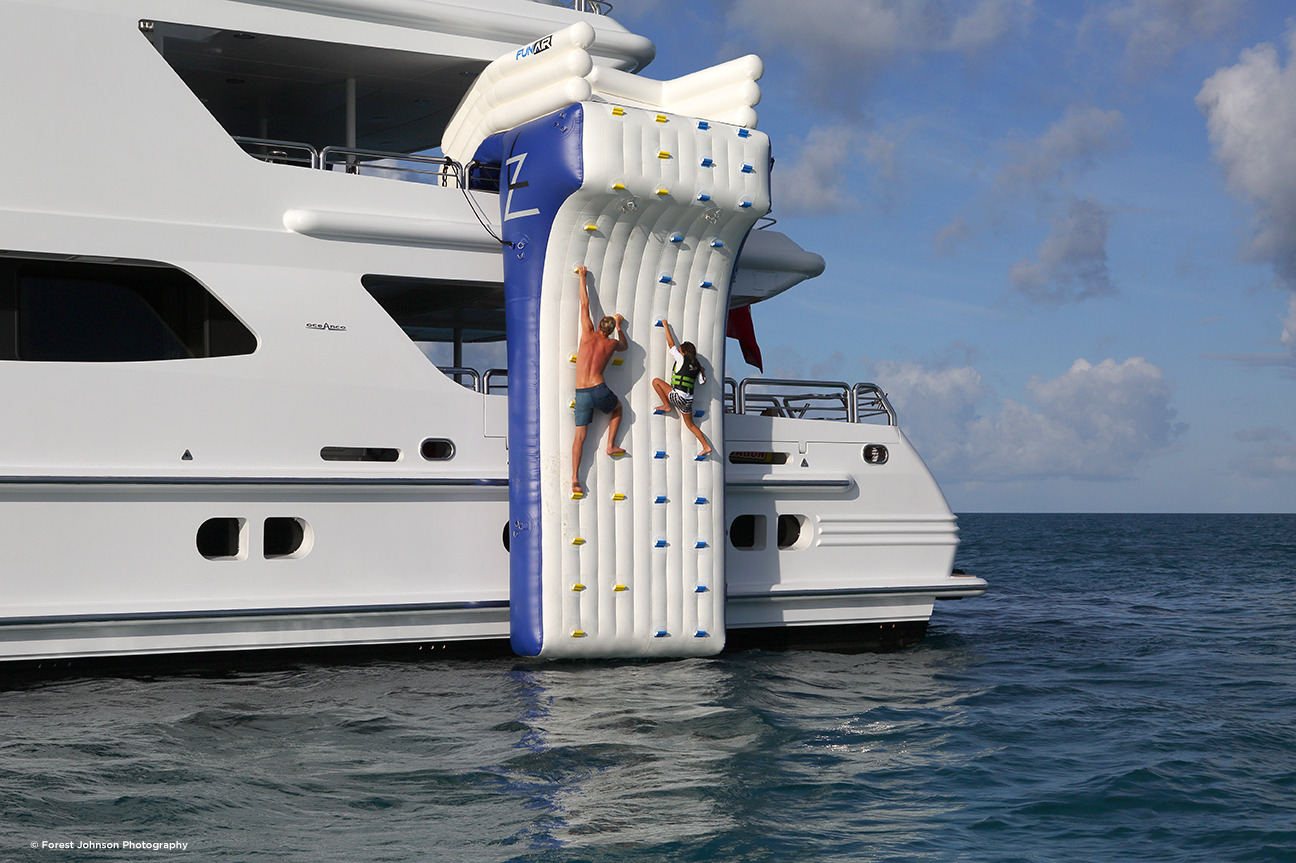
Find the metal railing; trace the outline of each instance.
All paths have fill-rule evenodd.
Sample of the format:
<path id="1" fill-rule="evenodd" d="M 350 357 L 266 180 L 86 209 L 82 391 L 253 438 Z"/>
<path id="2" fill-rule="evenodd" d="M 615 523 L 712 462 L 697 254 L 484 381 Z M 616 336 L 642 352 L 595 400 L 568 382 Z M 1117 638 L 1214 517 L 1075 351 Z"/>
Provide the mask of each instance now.
<path id="1" fill-rule="evenodd" d="M 320 163 L 320 154 L 313 146 L 304 143 L 238 136 L 233 136 L 233 140 L 253 157 L 270 163 L 299 165 L 315 169 Z"/>
<path id="2" fill-rule="evenodd" d="M 455 382 L 475 392 L 482 392 L 481 384 L 482 380 L 480 375 L 477 370 L 470 367 L 438 366 L 438 369 L 444 374 L 455 379 Z M 471 384 L 465 384 L 462 378 L 467 377 L 471 379 Z"/>
<path id="3" fill-rule="evenodd" d="M 585 12 L 597 15 L 609 15 L 613 8 L 612 4 L 606 0 L 572 0 L 566 4 L 567 8 L 573 9 L 579 12 Z"/>
<path id="4" fill-rule="evenodd" d="M 855 384 L 852 390 L 852 405 L 854 412 L 854 418 L 850 421 L 860 423 L 869 418 L 883 416 L 887 417 L 887 424 L 893 426 L 898 425 L 896 414 L 885 393 L 876 384 L 861 382 Z"/>
<path id="5" fill-rule="evenodd" d="M 483 392 L 489 395 L 501 390 L 507 393 L 508 385 L 508 370 L 505 368 L 493 368 L 488 370 L 484 373 L 483 380 Z M 503 378 L 503 383 L 498 383 L 494 382 L 499 378 Z"/>
<path id="6" fill-rule="evenodd" d="M 307 143 L 232 136 L 234 140 L 250 155 L 262 161 L 333 171 L 339 166 L 348 173 L 382 172 L 403 179 L 400 175 L 416 175 L 430 178 L 440 186 L 463 189 L 466 185 L 463 167 L 448 157 L 427 156 L 398 152 L 331 146 L 318 150 Z"/>
<path id="7" fill-rule="evenodd" d="M 885 394 L 876 384 L 858 383 L 852 386 L 844 382 L 786 379 L 748 378 L 735 385 L 731 378 L 725 381 L 726 411 L 803 419 L 824 419 L 860 423 L 876 417 L 886 417 L 886 425 L 897 425 L 896 414 Z"/>
<path id="8" fill-rule="evenodd" d="M 347 173 L 360 173 L 364 171 L 374 171 L 398 174 L 412 174 L 436 179 L 436 185 L 458 188 L 463 186 L 460 166 L 450 158 L 334 146 L 329 146 L 320 151 L 320 168 L 330 171 L 341 164 Z M 429 165 L 435 168 L 420 167 Z"/>
<path id="9" fill-rule="evenodd" d="M 787 379 L 747 378 L 740 382 L 726 376 L 723 382 L 722 396 L 725 413 L 748 413 L 799 419 L 816 419 L 863 423 L 878 418 L 885 418 L 886 425 L 898 425 L 896 414 L 885 393 L 876 384 L 863 382 L 852 385 L 843 382 Z M 492 368 L 481 374 L 471 367 L 439 366 L 440 371 L 467 388 L 485 394 L 508 394 L 508 369 Z"/>

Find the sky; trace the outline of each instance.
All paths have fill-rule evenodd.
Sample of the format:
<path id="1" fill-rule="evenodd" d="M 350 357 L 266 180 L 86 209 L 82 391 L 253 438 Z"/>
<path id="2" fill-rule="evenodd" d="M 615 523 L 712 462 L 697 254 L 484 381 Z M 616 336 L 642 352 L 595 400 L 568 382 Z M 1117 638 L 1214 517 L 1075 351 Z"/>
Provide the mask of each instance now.
<path id="1" fill-rule="evenodd" d="M 1088 3 L 1035 0 L 616 0 L 613 18 L 656 42 L 658 57 L 643 74 L 665 80 L 752 52 L 765 61 L 759 128 L 772 137 L 775 228 L 827 260 L 824 274 L 752 309 L 767 376 L 877 382 L 888 394 L 906 431 L 957 511 L 1140 512 L 1296 512 L 1296 5 L 1256 0 L 1114 0 Z M 730 339 L 726 371 L 737 379 L 758 375 Z"/>

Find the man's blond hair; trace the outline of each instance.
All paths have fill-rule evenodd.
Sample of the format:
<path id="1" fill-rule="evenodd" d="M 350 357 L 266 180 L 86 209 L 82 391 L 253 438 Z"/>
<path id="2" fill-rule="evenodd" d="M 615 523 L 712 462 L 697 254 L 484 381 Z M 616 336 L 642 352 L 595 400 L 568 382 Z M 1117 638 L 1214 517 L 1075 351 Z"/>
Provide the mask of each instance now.
<path id="1" fill-rule="evenodd" d="M 616 327 L 616 320 L 611 316 L 605 316 L 599 321 L 598 329 L 606 336 L 610 336 Z"/>

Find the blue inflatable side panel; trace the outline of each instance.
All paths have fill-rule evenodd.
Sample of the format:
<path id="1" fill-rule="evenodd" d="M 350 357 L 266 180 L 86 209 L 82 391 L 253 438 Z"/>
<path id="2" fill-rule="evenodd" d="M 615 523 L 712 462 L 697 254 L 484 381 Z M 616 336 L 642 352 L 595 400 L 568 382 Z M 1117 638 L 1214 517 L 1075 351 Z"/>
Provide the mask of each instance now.
<path id="1" fill-rule="evenodd" d="M 509 381 L 510 597 L 511 645 L 518 655 L 537 656 L 543 647 L 541 574 L 542 570 L 542 511 L 540 469 L 540 305 L 546 253 L 553 220 L 564 200 L 582 186 L 582 107 L 578 104 L 488 139 L 477 152 L 483 162 L 497 154 L 501 165 L 500 197 L 504 247 L 504 271 Z"/>

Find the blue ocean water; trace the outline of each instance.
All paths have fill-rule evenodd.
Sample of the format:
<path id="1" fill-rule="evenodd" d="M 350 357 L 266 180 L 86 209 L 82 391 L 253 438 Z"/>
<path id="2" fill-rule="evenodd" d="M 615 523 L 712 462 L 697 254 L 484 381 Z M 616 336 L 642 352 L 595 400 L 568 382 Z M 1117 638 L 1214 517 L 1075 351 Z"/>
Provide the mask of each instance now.
<path id="1" fill-rule="evenodd" d="M 0 685 L 0 860 L 580 861 L 1294 861 L 1296 846 L 1296 515 L 963 515 L 959 566 L 992 582 L 986 597 L 938 604 L 928 638 L 914 649 L 871 655 L 748 651 L 711 660 L 562 664 L 527 660 L 364 662 L 71 678 Z M 42 842 L 185 843 L 185 849 L 32 850 Z"/>

